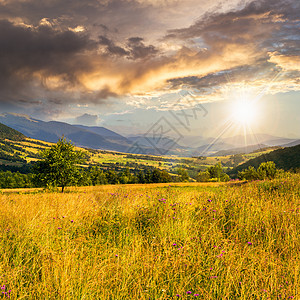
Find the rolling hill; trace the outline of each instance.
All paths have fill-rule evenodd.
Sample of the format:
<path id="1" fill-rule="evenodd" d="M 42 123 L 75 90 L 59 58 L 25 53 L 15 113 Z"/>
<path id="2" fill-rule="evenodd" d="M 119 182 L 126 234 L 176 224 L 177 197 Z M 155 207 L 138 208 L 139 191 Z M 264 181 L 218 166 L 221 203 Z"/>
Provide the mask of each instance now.
<path id="1" fill-rule="evenodd" d="M 135 146 L 135 142 L 103 127 L 93 127 L 78 125 L 72 125 L 64 122 L 52 121 L 47 122 L 32 118 L 26 115 L 6 113 L 0 115 L 0 122 L 14 129 L 31 138 L 52 143 L 56 143 L 59 138 L 63 136 L 79 147 L 131 153 L 149 154 L 154 155 L 159 155 L 162 153 L 168 153 L 168 147 L 160 147 L 159 149 L 154 147 L 150 144 L 146 145 L 138 141 L 138 150 Z M 182 151 L 182 146 L 179 150 L 172 148 L 169 154 L 177 154 L 183 156 L 187 153 Z"/>
<path id="2" fill-rule="evenodd" d="M 23 140 L 27 137 L 21 133 L 20 132 L 5 125 L 1 123 L 0 124 L 0 140 L 7 139 L 14 141 L 18 141 Z"/>
<path id="3" fill-rule="evenodd" d="M 47 122 L 35 119 L 25 115 L 11 114 L 8 113 L 0 115 L 0 122 L 14 129 L 31 138 L 49 142 L 57 142 L 59 138 L 63 135 L 77 146 L 91 148 L 126 152 L 126 151 L 131 145 L 129 141 L 122 137 L 116 138 L 117 134 L 110 139 L 96 132 L 95 133 L 95 128 L 89 129 L 89 127 L 83 128 L 62 122 L 53 121 Z"/>
<path id="4" fill-rule="evenodd" d="M 293 169 L 300 168 L 300 145 L 296 145 L 298 146 L 289 147 L 272 151 L 272 152 L 259 156 L 244 163 L 229 171 L 228 174 L 231 175 L 237 175 L 238 172 L 243 170 L 251 166 L 257 168 L 261 163 L 269 161 L 275 161 L 276 167 L 287 171 Z"/>
<path id="5" fill-rule="evenodd" d="M 202 145 L 197 147 L 191 147 L 189 143 L 182 144 L 178 143 L 170 137 L 159 137 L 158 139 L 154 137 L 134 136 L 125 137 L 113 131 L 103 127 L 92 126 L 74 125 L 62 122 L 54 121 L 47 122 L 24 115 L 8 113 L 0 114 L 0 122 L 18 131 L 22 134 L 31 138 L 43 141 L 56 143 L 60 137 L 64 135 L 67 139 L 72 141 L 76 146 L 94 149 L 151 155 L 175 155 L 184 157 L 191 156 L 217 156 L 232 155 L 240 153 L 249 153 L 262 147 L 279 146 L 286 142 L 288 146 L 296 144 L 300 141 L 261 134 L 256 135 L 255 139 L 261 142 L 258 144 L 249 144 L 253 141 L 253 137 L 247 136 L 238 136 L 227 138 L 221 138 L 214 142 L 208 143 L 210 139 L 206 139 L 200 138 Z M 251 146 L 245 147 L 245 141 Z"/>
<path id="6" fill-rule="evenodd" d="M 261 152 L 242 155 L 237 158 L 241 161 L 237 162 L 234 156 L 204 157 L 200 157 L 158 156 L 139 154 L 133 154 L 118 152 L 113 152 L 105 150 L 100 150 L 84 149 L 88 160 L 86 166 L 101 166 L 102 169 L 122 170 L 128 167 L 132 169 L 141 169 L 150 167 L 154 167 L 166 170 L 172 174 L 176 174 L 178 168 L 182 168 L 186 169 L 191 177 L 195 178 L 200 170 L 204 170 L 209 166 L 213 165 L 219 162 L 227 168 L 231 168 L 239 163 L 244 162 L 255 157 L 259 156 Z M 40 159 L 39 152 L 52 144 L 39 140 L 28 138 L 21 133 L 4 125 L 0 124 L 0 128 L 2 133 L 2 139 L 0 139 L 0 170 L 18 171 L 22 173 L 28 173 L 33 163 Z M 65 123 L 54 122 L 54 128 L 61 126 L 60 130 L 64 130 Z M 69 131 L 69 138 L 73 133 Z M 84 134 L 81 138 L 82 140 L 85 138 Z M 91 138 L 89 134 L 85 137 Z M 27 120 L 31 122 L 36 122 L 34 121 Z M 84 133 L 86 131 L 82 129 Z M 119 138 L 117 135 L 115 138 Z M 268 152 L 265 152 L 266 156 Z"/>
<path id="7" fill-rule="evenodd" d="M 262 144 L 258 144 L 260 145 L 251 145 L 244 147 L 230 149 L 226 150 L 222 150 L 215 153 L 214 154 L 213 156 L 223 156 L 230 155 L 243 154 L 247 154 L 255 152 L 259 152 L 271 149 L 273 150 L 277 150 L 279 148 L 278 146 L 270 147 L 266 145 Z"/>
<path id="8" fill-rule="evenodd" d="M 287 144 L 282 145 L 282 147 L 289 147 L 296 146 L 300 144 L 300 139 L 299 139 L 297 140 L 296 140 Z"/>
<path id="9" fill-rule="evenodd" d="M 279 146 L 296 141 L 293 139 L 281 137 L 274 136 L 266 134 L 257 134 L 249 135 L 249 134 L 245 136 L 241 135 L 233 136 L 234 137 L 223 138 L 223 141 L 229 144 L 235 145 L 234 149 L 235 148 L 241 147 L 245 147 L 245 145 L 254 145 L 259 144 L 257 145 L 263 144 L 267 146 Z"/>
<path id="10" fill-rule="evenodd" d="M 101 136 L 108 140 L 116 143 L 123 144 L 128 146 L 131 142 L 129 139 L 115 132 L 104 127 L 94 126 L 75 125 L 76 127 L 92 132 Z"/>

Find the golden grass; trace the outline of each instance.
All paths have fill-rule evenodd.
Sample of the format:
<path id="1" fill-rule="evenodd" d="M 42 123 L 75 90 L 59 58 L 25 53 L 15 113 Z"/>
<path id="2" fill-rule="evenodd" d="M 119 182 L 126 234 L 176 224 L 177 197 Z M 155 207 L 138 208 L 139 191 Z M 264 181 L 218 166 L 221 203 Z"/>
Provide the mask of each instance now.
<path id="1" fill-rule="evenodd" d="M 4 293 L 12 299 L 178 299 L 213 299 L 299 299 L 300 277 L 300 217 L 300 175 L 295 175 L 283 180 L 250 183 L 239 186 L 194 183 L 108 186 L 69 188 L 65 194 L 30 190 L 18 190 L 12 193 L 0 194 L 0 284 Z"/>
<path id="2" fill-rule="evenodd" d="M 218 186 L 226 184 L 231 185 L 239 184 L 242 182 L 237 182 L 186 182 L 164 183 L 138 184 L 133 184 L 111 185 L 85 186 L 73 187 L 66 187 L 65 190 L 66 193 L 71 192 L 87 192 L 91 193 L 106 190 L 112 191 L 113 190 L 117 190 L 121 188 L 140 189 L 140 188 L 145 189 L 159 187 L 172 187 L 179 186 L 183 187 L 200 186 L 204 187 L 207 186 Z M 5 194 L 9 193 L 26 194 L 31 193 L 48 192 L 43 188 L 17 188 L 13 189 L 0 189 L 0 193 L 5 193 Z M 61 190 L 61 188 L 57 188 L 57 192 Z"/>

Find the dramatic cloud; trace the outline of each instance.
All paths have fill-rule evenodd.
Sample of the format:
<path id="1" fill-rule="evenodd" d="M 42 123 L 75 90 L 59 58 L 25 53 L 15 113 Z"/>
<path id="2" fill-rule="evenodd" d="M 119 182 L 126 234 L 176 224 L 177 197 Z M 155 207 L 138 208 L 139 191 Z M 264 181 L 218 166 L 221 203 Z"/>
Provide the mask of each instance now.
<path id="1" fill-rule="evenodd" d="M 267 84 L 269 93 L 275 93 L 279 91 L 299 90 L 299 31 L 300 27 L 299 12 L 300 6 L 299 1 L 285 0 L 262 0 L 244 1 L 242 6 L 238 0 L 229 1 L 226 5 L 219 1 L 204 1 L 189 0 L 185 1 L 131 0 L 109 0 L 65 1 L 8 0 L 0 2 L 0 100 L 3 107 L 32 107 L 37 114 L 61 114 L 69 108 L 78 104 L 94 105 L 101 104 L 109 105 L 117 101 L 132 104 L 143 99 L 137 97 L 150 97 L 154 107 L 160 95 L 175 92 L 184 87 L 195 87 L 201 92 L 201 101 L 212 101 L 221 98 L 227 86 L 243 84 L 246 80 L 252 87 L 264 88 Z"/>
<path id="2" fill-rule="evenodd" d="M 78 84 L 77 75 L 90 69 L 91 65 L 88 61 L 80 56 L 82 53 L 95 50 L 96 46 L 94 42 L 89 39 L 87 35 L 68 31 L 57 31 L 47 26 L 40 26 L 35 28 L 19 26 L 14 25 L 7 21 L 0 21 L 0 63 L 1 71 L 0 75 L 1 101 L 16 97 L 18 93 L 28 93 L 35 88 L 56 89 L 68 89 L 68 86 Z"/>
<path id="3" fill-rule="evenodd" d="M 256 85 L 267 84 L 280 72 L 286 73 L 277 78 L 277 84 L 273 84 L 272 90 L 278 90 L 279 86 L 285 90 L 299 90 L 299 80 L 295 80 L 300 75 L 299 52 L 300 43 L 299 38 L 300 21 L 296 12 L 300 9 L 300 2 L 290 1 L 267 0 L 269 1 L 253 1 L 243 9 L 221 14 L 208 14 L 193 25 L 187 28 L 171 30 L 166 37 L 167 40 L 194 42 L 195 47 L 201 48 L 210 55 L 218 52 L 221 60 L 229 62 L 231 58 L 239 60 L 236 68 L 232 59 L 230 68 L 224 67 L 220 72 L 216 72 L 203 76 L 188 76 L 169 80 L 173 88 L 191 84 L 195 87 L 205 89 L 209 87 L 213 90 L 220 87 L 220 85 L 246 81 L 250 80 L 250 84 Z M 289 71 L 294 71 L 292 75 Z"/>

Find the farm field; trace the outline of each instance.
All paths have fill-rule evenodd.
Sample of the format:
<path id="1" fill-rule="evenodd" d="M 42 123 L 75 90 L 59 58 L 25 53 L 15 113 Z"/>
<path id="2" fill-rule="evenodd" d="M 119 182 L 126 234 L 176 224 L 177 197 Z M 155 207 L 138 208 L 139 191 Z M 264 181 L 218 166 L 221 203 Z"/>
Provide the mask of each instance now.
<path id="1" fill-rule="evenodd" d="M 2 191 L 0 198 L 1 211 L 0 216 L 0 281 L 2 298 L 21 299 L 198 299 L 299 299 L 300 277 L 300 175 L 292 175 L 284 180 L 278 180 L 236 184 L 198 183 L 100 186 L 92 187 L 70 188 L 63 194 L 32 190 Z"/>
<path id="2" fill-rule="evenodd" d="M 149 167 L 157 168 L 161 170 L 165 170 L 172 174 L 177 174 L 177 168 L 185 168 L 191 178 L 195 178 L 199 171 L 204 171 L 207 167 L 212 166 L 219 162 L 221 162 L 225 169 L 231 168 L 247 161 L 251 159 L 270 152 L 275 149 L 266 149 L 248 154 L 232 155 L 213 157 L 189 157 L 167 156 L 160 156 L 137 154 L 133 154 L 101 150 L 87 149 L 76 147 L 76 150 L 83 150 L 86 156 L 86 163 L 82 166 L 86 167 L 91 166 L 99 166 L 104 169 L 123 170 L 127 168 L 132 169 L 141 169 Z M 23 140 L 17 141 L 7 140 L 0 140 L 0 167 L 3 165 L 21 167 L 29 163 L 33 163 L 40 159 L 39 152 L 52 145 L 52 143 L 26 138 Z"/>

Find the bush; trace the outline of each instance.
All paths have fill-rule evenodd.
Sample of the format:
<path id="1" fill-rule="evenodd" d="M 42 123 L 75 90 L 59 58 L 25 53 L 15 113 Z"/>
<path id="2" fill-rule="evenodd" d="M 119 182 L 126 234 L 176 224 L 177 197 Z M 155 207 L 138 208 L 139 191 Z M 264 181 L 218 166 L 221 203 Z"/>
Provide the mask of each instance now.
<path id="1" fill-rule="evenodd" d="M 278 176 L 282 176 L 283 171 L 277 169 L 275 164 L 272 160 L 267 162 L 261 163 L 257 170 L 252 166 L 249 166 L 248 169 L 243 170 L 238 173 L 238 178 L 242 180 L 258 180 L 273 179 Z"/>
<path id="2" fill-rule="evenodd" d="M 225 182 L 230 180 L 230 178 L 224 171 L 222 167 L 220 162 L 212 166 L 208 167 L 206 171 L 202 172 L 199 172 L 197 177 L 197 181 L 202 182 L 206 182 L 210 181 L 217 182 Z"/>

